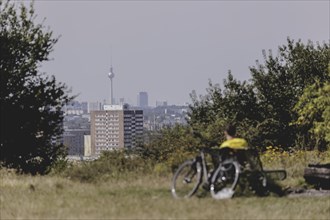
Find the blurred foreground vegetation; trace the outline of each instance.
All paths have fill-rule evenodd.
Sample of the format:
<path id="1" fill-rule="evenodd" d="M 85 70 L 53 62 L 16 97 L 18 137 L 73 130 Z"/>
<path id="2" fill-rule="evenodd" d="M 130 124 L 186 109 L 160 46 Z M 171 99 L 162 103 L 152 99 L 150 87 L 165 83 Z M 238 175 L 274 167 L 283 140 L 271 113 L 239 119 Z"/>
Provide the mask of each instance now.
<path id="1" fill-rule="evenodd" d="M 147 159 L 142 156 L 132 152 L 118 151 L 114 151 L 110 152 L 104 152 L 100 158 L 94 161 L 70 161 L 64 160 L 54 166 L 49 176 L 56 176 L 66 178 L 75 181 L 89 183 L 96 183 L 109 180 L 130 178 L 132 176 L 149 175 L 155 178 L 162 177 L 171 177 L 176 168 L 186 159 L 192 159 L 196 154 L 188 154 L 184 157 L 180 157 L 180 160 L 168 160 L 155 162 L 155 160 Z M 308 165 L 310 163 L 330 163 L 330 150 L 323 152 L 317 150 L 309 151 L 298 150 L 290 152 L 274 147 L 268 147 L 266 151 L 260 153 L 260 158 L 262 162 L 264 169 L 285 169 L 287 172 L 287 179 L 281 183 L 283 187 L 307 186 L 304 182 L 303 176 L 304 170 Z M 170 179 L 168 179 L 168 184 L 170 184 Z"/>
<path id="2" fill-rule="evenodd" d="M 173 173 L 167 169 L 167 165 L 155 164 L 151 161 L 146 161 L 136 156 L 127 157 L 124 152 L 112 152 L 104 154 L 98 161 L 73 163 L 65 161 L 48 175 L 37 175 L 17 174 L 14 170 L 0 169 L 0 196 L 1 210 L 0 215 L 1 219 L 93 219 L 97 218 L 112 219 L 124 218 L 129 219 L 162 219 L 166 218 L 187 219 L 316 219 L 328 219 L 330 212 L 330 202 L 329 197 L 298 197 L 294 198 L 273 196 L 265 197 L 257 197 L 253 195 L 235 197 L 229 200 L 213 200 L 207 191 L 199 190 L 199 197 L 196 196 L 190 199 L 177 200 L 173 198 L 170 192 L 170 183 Z M 292 186 L 304 186 L 302 174 L 307 161 L 320 162 L 330 161 L 330 153 L 314 151 L 308 152 L 300 151 L 289 154 L 270 147 L 261 157 L 266 168 L 285 168 L 288 172 L 288 179 L 281 183 L 283 187 Z"/>

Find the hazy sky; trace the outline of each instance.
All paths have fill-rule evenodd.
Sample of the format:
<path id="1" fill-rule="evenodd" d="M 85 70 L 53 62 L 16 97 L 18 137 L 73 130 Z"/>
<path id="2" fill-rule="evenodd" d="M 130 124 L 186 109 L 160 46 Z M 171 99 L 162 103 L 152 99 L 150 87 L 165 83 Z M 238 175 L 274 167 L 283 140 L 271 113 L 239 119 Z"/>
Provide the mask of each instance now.
<path id="1" fill-rule="evenodd" d="M 189 95 L 193 89 L 199 94 L 204 94 L 210 78 L 212 82 L 221 84 L 230 69 L 235 77 L 241 80 L 250 79 L 250 73 L 248 67 L 254 65 L 256 59 L 262 60 L 262 49 L 272 49 L 276 51 L 279 45 L 286 44 L 287 37 L 305 42 L 309 40 L 322 42 L 330 40 L 330 1 L 153 1 L 104 1 L 35 1 L 35 7 L 39 20 L 46 17 L 45 26 L 49 26 L 56 36 L 62 35 L 51 56 L 54 60 L 44 64 L 42 70 L 55 75 L 59 81 L 65 82 L 68 86 L 72 88 L 73 94 L 80 94 L 77 100 L 84 101 L 102 101 L 110 98 L 110 81 L 107 77 L 111 62 L 115 71 L 114 86 L 114 95 L 116 99 L 124 97 L 127 102 L 135 105 L 138 92 L 143 91 L 149 92 L 149 105 L 155 105 L 156 100 L 161 101 L 167 100 L 169 104 L 182 104 L 190 101 Z"/>

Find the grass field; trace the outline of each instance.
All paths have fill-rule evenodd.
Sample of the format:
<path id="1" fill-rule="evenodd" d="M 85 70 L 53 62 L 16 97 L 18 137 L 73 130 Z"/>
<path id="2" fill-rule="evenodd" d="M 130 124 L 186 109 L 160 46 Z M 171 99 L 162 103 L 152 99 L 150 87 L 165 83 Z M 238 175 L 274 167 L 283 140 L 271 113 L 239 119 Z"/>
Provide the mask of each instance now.
<path id="1" fill-rule="evenodd" d="M 136 174 L 115 178 L 111 178 L 105 181 L 99 181 L 95 183 L 83 183 L 58 176 L 39 176 L 17 175 L 6 170 L 0 170 L 1 178 L 0 187 L 1 219 L 210 219 L 330 219 L 330 197 L 310 197 L 288 198 L 270 197 L 260 198 L 252 196 L 248 197 L 237 197 L 233 199 L 219 201 L 212 199 L 208 193 L 203 197 L 197 197 L 190 199 L 176 200 L 172 198 L 169 188 L 171 176 L 140 175 Z"/>

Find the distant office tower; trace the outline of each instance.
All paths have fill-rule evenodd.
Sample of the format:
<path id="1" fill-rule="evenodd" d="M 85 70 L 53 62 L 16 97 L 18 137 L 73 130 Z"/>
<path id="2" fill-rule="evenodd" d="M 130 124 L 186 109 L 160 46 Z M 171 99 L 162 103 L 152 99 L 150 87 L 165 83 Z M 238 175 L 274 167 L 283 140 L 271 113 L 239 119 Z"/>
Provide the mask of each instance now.
<path id="1" fill-rule="evenodd" d="M 124 110 L 124 144 L 125 148 L 129 148 L 127 149 L 133 148 L 143 143 L 143 110 L 131 110 L 128 109 Z"/>
<path id="2" fill-rule="evenodd" d="M 84 135 L 89 135 L 90 133 L 90 129 L 67 129 L 64 131 L 63 138 L 63 143 L 68 149 L 68 154 L 71 155 L 84 155 Z"/>
<path id="3" fill-rule="evenodd" d="M 137 101 L 137 105 L 140 107 L 148 107 L 148 93 L 146 92 L 139 92 Z"/>
<path id="4" fill-rule="evenodd" d="M 91 111 L 91 141 L 92 155 L 100 155 L 100 152 L 114 149 L 127 148 L 132 148 L 139 145 L 143 140 L 143 110 L 131 110 L 123 106 L 117 105 L 107 105 L 109 106 L 104 106 L 104 110 L 96 111 Z"/>

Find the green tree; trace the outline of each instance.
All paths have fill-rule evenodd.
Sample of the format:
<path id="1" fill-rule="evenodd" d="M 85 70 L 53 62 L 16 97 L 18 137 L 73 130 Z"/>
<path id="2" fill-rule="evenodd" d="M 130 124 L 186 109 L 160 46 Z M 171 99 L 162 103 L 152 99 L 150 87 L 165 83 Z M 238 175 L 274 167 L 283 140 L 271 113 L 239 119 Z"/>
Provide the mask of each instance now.
<path id="1" fill-rule="evenodd" d="M 315 45 L 310 41 L 305 45 L 301 41 L 295 42 L 288 38 L 287 45 L 280 46 L 278 52 L 278 56 L 273 56 L 271 51 L 267 54 L 263 50 L 264 62 L 262 65 L 257 61 L 256 66 L 251 67 L 250 70 L 252 77 L 249 83 L 245 81 L 241 82 L 235 79 L 230 72 L 223 84 L 223 91 L 219 86 L 209 83 L 206 96 L 198 96 L 194 93 L 191 94 L 192 102 L 190 107 L 189 124 L 197 134 L 209 142 L 214 140 L 218 143 L 222 141 L 222 134 L 220 133 L 226 123 L 235 122 L 238 126 L 239 135 L 245 137 L 250 142 L 251 146 L 258 147 L 264 147 L 268 145 L 274 145 L 279 147 L 286 148 L 296 145 L 314 145 L 307 140 L 303 142 L 296 138 L 300 128 L 290 122 L 297 120 L 298 114 L 292 110 L 306 87 L 318 81 L 323 82 L 330 82 L 330 77 L 327 73 L 327 68 L 330 58 L 329 44 L 324 43 Z"/>
<path id="2" fill-rule="evenodd" d="M 304 92 L 295 106 L 293 110 L 298 114 L 298 117 L 294 124 L 296 124 L 299 128 L 299 138 L 304 139 L 308 139 L 310 143 L 314 141 L 319 150 L 323 150 L 329 148 L 330 142 L 330 81 L 322 82 L 318 80 L 313 84 L 305 88 Z M 330 77 L 330 63 L 329 65 L 328 72 Z"/>
<path id="3" fill-rule="evenodd" d="M 258 99 L 258 103 L 261 115 L 260 122 L 261 123 L 260 136 L 264 139 L 270 140 L 273 145 L 285 147 L 284 148 L 296 145 L 304 146 L 314 144 L 309 142 L 303 142 L 297 141 L 297 127 L 289 124 L 297 118 L 297 114 L 292 110 L 306 87 L 316 82 L 317 80 L 325 82 L 330 80 L 327 70 L 328 64 L 330 60 L 330 55 L 329 44 L 324 43 L 315 45 L 310 40 L 307 44 L 303 44 L 300 40 L 296 42 L 288 38 L 287 44 L 279 47 L 279 53 L 275 58 L 270 50 L 268 56 L 264 50 L 264 64 L 260 64 L 257 60 L 257 65 L 251 68 L 252 82 Z"/>
<path id="4" fill-rule="evenodd" d="M 227 78 L 223 81 L 224 89 L 222 90 L 218 84 L 214 85 L 210 81 L 206 96 L 198 96 L 194 93 L 191 94 L 192 102 L 190 109 L 188 121 L 189 124 L 193 129 L 196 136 L 200 137 L 201 141 L 211 146 L 218 145 L 224 140 L 223 131 L 227 123 L 233 123 L 237 125 L 239 135 L 243 136 L 253 143 L 256 136 L 254 128 L 257 124 L 260 112 L 258 108 L 256 96 L 253 90 L 253 86 L 249 83 L 245 81 L 241 82 L 235 79 L 229 71 Z"/>
<path id="5" fill-rule="evenodd" d="M 72 98 L 67 95 L 67 87 L 63 84 L 57 82 L 54 76 L 49 77 L 37 70 L 42 62 L 47 61 L 50 53 L 58 39 L 52 37 L 52 31 L 45 31 L 43 24 L 36 24 L 35 19 L 36 15 L 32 4 L 28 7 L 22 3 L 17 5 L 8 1 L 0 1 L 0 74 L 1 92 L 0 96 L 1 106 L 1 129 L 0 158 L 2 165 L 25 172 L 36 173 L 44 173 L 48 171 L 50 166 L 60 158 L 66 154 L 63 145 L 59 144 L 57 139 L 62 133 L 62 126 L 63 116 L 62 107 Z"/>

